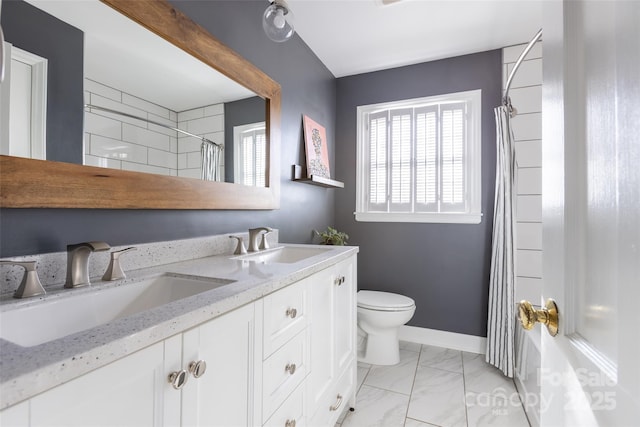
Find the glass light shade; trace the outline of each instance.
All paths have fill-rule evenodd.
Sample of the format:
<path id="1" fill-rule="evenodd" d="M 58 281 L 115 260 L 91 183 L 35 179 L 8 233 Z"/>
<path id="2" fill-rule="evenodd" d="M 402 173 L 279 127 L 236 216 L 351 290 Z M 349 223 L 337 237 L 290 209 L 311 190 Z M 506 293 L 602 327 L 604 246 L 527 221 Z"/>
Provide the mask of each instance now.
<path id="1" fill-rule="evenodd" d="M 267 8 L 263 16 L 263 28 L 267 36 L 272 40 L 276 42 L 283 42 L 291 38 L 294 34 L 293 17 L 292 13 L 285 3 L 281 0 L 274 0 Z"/>

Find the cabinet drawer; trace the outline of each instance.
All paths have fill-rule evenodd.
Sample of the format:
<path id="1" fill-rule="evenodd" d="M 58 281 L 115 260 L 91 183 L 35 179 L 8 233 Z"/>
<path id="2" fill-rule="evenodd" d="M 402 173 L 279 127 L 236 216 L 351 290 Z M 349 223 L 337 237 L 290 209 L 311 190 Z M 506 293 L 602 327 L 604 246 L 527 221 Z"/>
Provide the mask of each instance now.
<path id="1" fill-rule="evenodd" d="M 263 348 L 264 354 L 263 358 L 265 359 L 284 344 L 295 335 L 304 329 L 307 323 L 307 280 L 303 280 L 264 297 L 264 321 Z"/>
<path id="2" fill-rule="evenodd" d="M 309 422 L 309 426 L 333 426 L 341 414 L 349 405 L 350 399 L 354 396 L 355 386 L 355 367 L 349 367 L 336 383 L 331 392 L 324 395 L 319 404 L 315 409 L 316 410 Z"/>
<path id="3" fill-rule="evenodd" d="M 308 359 L 307 330 L 300 333 L 276 352 L 263 363 L 263 420 L 268 419 L 271 415 L 303 380 L 306 376 L 308 369 Z"/>
<path id="4" fill-rule="evenodd" d="M 270 427 L 305 427 L 306 421 L 304 411 L 304 400 L 305 396 L 304 392 L 305 388 L 304 384 L 300 384 L 297 388 L 276 411 L 264 425 Z"/>

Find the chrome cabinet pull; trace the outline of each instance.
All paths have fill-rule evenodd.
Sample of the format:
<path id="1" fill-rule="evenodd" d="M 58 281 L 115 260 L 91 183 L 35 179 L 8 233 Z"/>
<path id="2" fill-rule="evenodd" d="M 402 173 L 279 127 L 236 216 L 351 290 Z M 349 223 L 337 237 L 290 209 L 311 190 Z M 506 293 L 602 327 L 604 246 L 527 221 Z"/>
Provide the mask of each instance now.
<path id="1" fill-rule="evenodd" d="M 285 427 L 296 427 L 296 420 L 291 420 L 287 419 L 285 423 Z"/>
<path id="2" fill-rule="evenodd" d="M 194 378 L 199 378 L 205 374 L 207 366 L 205 361 L 204 360 L 200 360 L 196 362 L 191 362 L 188 367 L 189 372 L 191 373 Z"/>
<path id="3" fill-rule="evenodd" d="M 286 311 L 286 316 L 292 318 L 290 319 L 294 319 L 297 315 L 297 310 L 294 308 L 288 308 Z"/>
<path id="4" fill-rule="evenodd" d="M 330 411 L 337 411 L 340 407 L 342 403 L 343 397 L 341 394 L 338 394 L 336 403 L 333 405 L 329 407 Z"/>
<path id="5" fill-rule="evenodd" d="M 336 277 L 334 280 L 334 284 L 338 285 L 336 286 L 341 286 L 346 281 L 345 276 L 339 276 L 341 277 Z"/>
<path id="6" fill-rule="evenodd" d="M 181 370 L 179 371 L 171 373 L 168 378 L 169 384 L 170 382 L 174 389 L 179 390 L 184 387 L 188 379 L 188 372 L 185 370 Z"/>
<path id="7" fill-rule="evenodd" d="M 287 364 L 285 368 L 285 371 L 292 375 L 295 373 L 296 369 L 296 365 L 295 363 L 293 364 Z"/>

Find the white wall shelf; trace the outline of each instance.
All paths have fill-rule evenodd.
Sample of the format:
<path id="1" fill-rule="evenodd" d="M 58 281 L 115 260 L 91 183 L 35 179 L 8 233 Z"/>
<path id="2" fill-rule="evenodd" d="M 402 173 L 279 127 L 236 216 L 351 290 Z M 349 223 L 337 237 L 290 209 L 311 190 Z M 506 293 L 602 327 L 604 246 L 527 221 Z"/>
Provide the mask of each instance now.
<path id="1" fill-rule="evenodd" d="M 323 187 L 328 188 L 344 188 L 344 184 L 343 182 L 324 177 L 312 175 L 310 178 L 304 178 L 294 179 L 294 181 L 301 182 L 309 184 Z"/>

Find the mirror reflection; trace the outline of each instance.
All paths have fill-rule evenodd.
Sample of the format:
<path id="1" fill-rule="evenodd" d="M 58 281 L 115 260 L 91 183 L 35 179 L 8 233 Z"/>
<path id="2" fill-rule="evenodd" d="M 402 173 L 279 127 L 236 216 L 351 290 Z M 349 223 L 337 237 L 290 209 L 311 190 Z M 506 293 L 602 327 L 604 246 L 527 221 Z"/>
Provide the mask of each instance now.
<path id="1" fill-rule="evenodd" d="M 201 179 L 216 180 L 261 186 L 265 185 L 267 143 L 265 118 L 266 104 L 263 99 L 98 1 L 48 0 L 3 2 L 2 23 L 12 64 L 9 81 L 2 84 L 3 104 L 7 98 L 5 88 L 10 87 L 10 108 L 2 108 L 1 153 L 26 157 L 47 159 L 104 167 Z M 26 99 L 30 105 L 25 105 L 14 101 Z M 19 89 L 30 95 L 16 96 Z M 28 56 L 34 65 L 24 65 Z M 40 82 L 30 87 L 27 82 Z"/>

